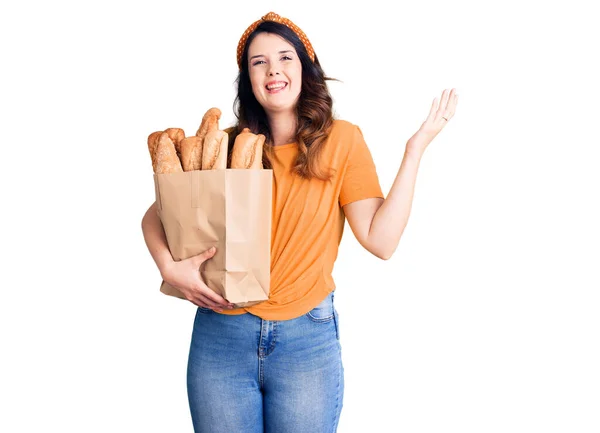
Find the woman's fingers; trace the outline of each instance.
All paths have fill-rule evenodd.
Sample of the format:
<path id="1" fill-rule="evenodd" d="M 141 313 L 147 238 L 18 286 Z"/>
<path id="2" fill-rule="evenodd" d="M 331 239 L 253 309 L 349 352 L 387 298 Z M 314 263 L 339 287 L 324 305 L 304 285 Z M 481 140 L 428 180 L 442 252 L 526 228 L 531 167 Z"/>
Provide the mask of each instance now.
<path id="1" fill-rule="evenodd" d="M 436 121 L 441 120 L 443 123 L 450 119 L 454 113 L 454 108 L 456 105 L 457 100 L 456 95 L 456 88 L 450 89 L 444 89 L 442 93 L 440 98 L 436 97 L 433 101 L 430 110 L 427 121 Z"/>
<path id="2" fill-rule="evenodd" d="M 232 306 L 234 305 L 230 303 L 216 293 L 209 289 L 208 290 L 208 291 L 203 293 L 203 296 L 208 299 L 209 302 L 215 306 L 220 307 L 225 307 Z"/>
<path id="3" fill-rule="evenodd" d="M 450 115 L 453 116 L 455 112 L 458 101 L 458 95 L 455 89 L 454 88 L 454 92 L 449 104 L 450 105 L 449 110 L 450 108 Z"/>
<path id="4" fill-rule="evenodd" d="M 198 294 L 197 298 L 196 299 L 196 305 L 197 305 L 219 311 L 222 311 L 224 307 L 213 301 L 212 301 L 207 297 L 202 294 Z"/>
<path id="5" fill-rule="evenodd" d="M 224 306 L 217 303 L 213 301 L 202 293 L 200 292 L 195 292 L 191 297 L 190 301 L 194 304 L 200 307 L 207 308 L 219 311 L 223 310 Z"/>
<path id="6" fill-rule="evenodd" d="M 436 114 L 436 120 L 441 120 L 439 121 L 445 122 L 449 120 L 447 110 L 448 99 L 449 93 L 448 89 L 444 89 L 441 96 L 440 100 L 440 104 Z"/>
<path id="7" fill-rule="evenodd" d="M 230 303 L 222 297 L 202 283 L 196 292 L 200 301 L 205 304 L 209 308 L 232 308 L 234 305 Z"/>
<path id="8" fill-rule="evenodd" d="M 448 89 L 444 89 L 442 93 L 440 105 L 439 110 L 440 111 L 442 115 L 444 115 L 447 109 L 449 97 L 451 92 L 452 91 Z"/>
<path id="9" fill-rule="evenodd" d="M 195 256 L 193 256 L 187 259 L 188 260 L 193 264 L 195 268 L 199 268 L 204 262 L 210 259 L 214 256 L 216 252 L 216 248 L 215 247 L 211 247 L 211 248 Z"/>
<path id="10" fill-rule="evenodd" d="M 433 119 L 438 108 L 438 99 L 436 96 L 432 102 L 432 103 L 429 114 L 427 120 Z"/>
<path id="11" fill-rule="evenodd" d="M 454 114 L 456 104 L 457 100 L 456 95 L 456 88 L 450 89 L 445 89 L 442 94 L 440 106 L 438 112 L 440 120 L 443 116 L 444 119 L 449 121 Z"/>

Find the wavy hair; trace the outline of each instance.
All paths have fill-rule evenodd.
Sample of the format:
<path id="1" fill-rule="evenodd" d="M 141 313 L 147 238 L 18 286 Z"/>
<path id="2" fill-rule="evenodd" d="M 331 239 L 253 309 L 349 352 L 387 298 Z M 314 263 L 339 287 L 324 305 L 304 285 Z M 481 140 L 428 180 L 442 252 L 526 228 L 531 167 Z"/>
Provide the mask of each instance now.
<path id="1" fill-rule="evenodd" d="M 274 156 L 272 136 L 266 113 L 253 94 L 248 67 L 248 48 L 253 39 L 260 33 L 265 32 L 278 35 L 290 43 L 295 49 L 301 62 L 302 70 L 302 80 L 301 91 L 295 108 L 297 119 L 296 140 L 298 144 L 299 152 L 292 171 L 306 179 L 316 178 L 322 180 L 329 180 L 333 174 L 319 163 L 323 148 L 333 122 L 333 100 L 327 86 L 326 81 L 331 80 L 339 81 L 325 75 L 316 55 L 313 63 L 299 37 L 285 25 L 270 21 L 261 22 L 249 37 L 242 53 L 241 68 L 236 80 L 237 86 L 237 93 L 234 103 L 234 111 L 238 124 L 226 130 L 229 134 L 229 159 L 237 135 L 246 127 L 256 134 L 263 134 L 266 138 L 263 150 L 263 168 L 272 168 L 271 160 Z"/>

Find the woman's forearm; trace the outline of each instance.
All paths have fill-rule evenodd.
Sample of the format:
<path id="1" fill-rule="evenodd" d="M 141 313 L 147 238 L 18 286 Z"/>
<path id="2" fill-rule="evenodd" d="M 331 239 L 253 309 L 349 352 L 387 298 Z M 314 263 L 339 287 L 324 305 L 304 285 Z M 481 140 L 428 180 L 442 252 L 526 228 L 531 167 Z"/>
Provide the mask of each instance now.
<path id="1" fill-rule="evenodd" d="M 386 198 L 375 214 L 372 221 L 369 233 L 368 242 L 373 245 L 377 245 L 382 258 L 387 259 L 391 257 L 398 245 L 403 232 L 408 222 L 411 210 L 417 175 L 422 153 L 418 152 L 410 152 L 406 151 L 404 155 L 403 160 L 393 184 Z"/>
<path id="2" fill-rule="evenodd" d="M 156 202 L 149 207 L 142 220 L 142 229 L 145 242 L 150 253 L 162 275 L 163 275 L 167 265 L 173 262 L 173 259 L 169 250 L 163 226 L 157 213 Z"/>
<path id="3" fill-rule="evenodd" d="M 435 98 L 433 102 L 428 116 L 419 129 L 408 141 L 406 146 L 403 160 L 398 173 L 387 197 L 377 210 L 372 218 L 368 236 L 368 244 L 377 246 L 371 250 L 378 251 L 377 256 L 386 259 L 392 256 L 398 245 L 403 232 L 407 224 L 411 210 L 417 174 L 421 159 L 425 150 L 453 116 L 456 108 L 458 97 L 454 89 L 445 89 L 440 99 Z"/>

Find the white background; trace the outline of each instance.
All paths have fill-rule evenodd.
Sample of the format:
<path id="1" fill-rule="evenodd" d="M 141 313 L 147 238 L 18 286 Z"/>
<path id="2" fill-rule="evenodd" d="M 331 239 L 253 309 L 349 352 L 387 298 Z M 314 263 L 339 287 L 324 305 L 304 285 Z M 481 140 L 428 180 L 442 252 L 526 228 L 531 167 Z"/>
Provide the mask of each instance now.
<path id="1" fill-rule="evenodd" d="M 152 169 L 145 139 L 150 132 L 175 126 L 193 134 L 208 107 L 222 108 L 221 127 L 232 125 L 237 40 L 250 23 L 272 10 L 295 21 L 309 36 L 327 74 L 343 81 L 330 83 L 337 116 L 360 125 L 371 150 L 386 194 L 401 163 L 405 143 L 425 119 L 432 101 L 445 88 L 457 87 L 460 99 L 456 116 L 428 148 L 420 166 L 411 217 L 395 256 L 382 262 L 360 247 L 347 226 L 335 270 L 347 390 L 338 432 L 462 432 L 600 432 L 599 155 L 600 92 L 598 58 L 599 26 L 591 2 L 507 1 L 425 1 L 392 4 L 376 0 L 353 5 L 341 1 L 163 2 L 5 2 L 0 11 L 1 87 L 2 289 L 1 314 L 0 431 L 10 432 L 192 432 L 185 383 L 186 364 L 195 306 L 159 293 L 160 276 L 143 242 L 140 218 L 154 199 Z"/>

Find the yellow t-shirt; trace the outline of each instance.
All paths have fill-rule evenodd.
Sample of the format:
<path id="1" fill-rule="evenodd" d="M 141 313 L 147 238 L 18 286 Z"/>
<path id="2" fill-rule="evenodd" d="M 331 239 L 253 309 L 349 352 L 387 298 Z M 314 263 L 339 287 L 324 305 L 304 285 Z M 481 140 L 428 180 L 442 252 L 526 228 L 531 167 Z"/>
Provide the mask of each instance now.
<path id="1" fill-rule="evenodd" d="M 236 315 L 248 312 L 267 320 L 287 320 L 301 316 L 317 306 L 335 288 L 332 273 L 344 227 L 345 218 L 342 207 L 346 204 L 363 199 L 383 196 L 373 159 L 359 127 L 345 120 L 334 120 L 332 127 L 320 160 L 323 166 L 335 170 L 331 181 L 311 180 L 304 179 L 292 173 L 291 169 L 298 153 L 297 143 L 281 145 L 274 148 L 276 156 L 271 162 L 273 167 L 273 197 L 271 251 L 271 281 L 269 299 L 253 306 L 231 310 L 223 310 L 223 314 Z"/>

